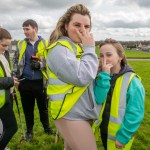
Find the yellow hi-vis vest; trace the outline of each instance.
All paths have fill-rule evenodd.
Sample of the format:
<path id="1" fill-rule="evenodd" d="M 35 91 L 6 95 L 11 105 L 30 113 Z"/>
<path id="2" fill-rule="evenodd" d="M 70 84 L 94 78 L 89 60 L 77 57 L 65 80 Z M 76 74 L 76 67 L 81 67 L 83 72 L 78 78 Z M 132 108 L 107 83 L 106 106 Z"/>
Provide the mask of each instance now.
<path id="1" fill-rule="evenodd" d="M 6 100 L 5 97 L 5 90 L 1 89 L 0 90 L 0 107 L 1 109 L 4 105 Z M 4 72 L 1 66 L 0 67 L 0 77 L 4 77 Z"/>
<path id="2" fill-rule="evenodd" d="M 107 146 L 107 150 L 118 150 L 115 146 L 116 134 L 118 130 L 119 130 L 124 119 L 125 112 L 126 108 L 127 101 L 126 98 L 126 94 L 130 83 L 134 76 L 136 76 L 136 74 L 131 72 L 128 72 L 118 78 L 116 81 L 116 82 L 113 93 L 111 100 L 110 118 L 109 119 L 108 129 Z M 102 107 L 102 109 L 99 116 L 99 119 L 95 121 L 95 122 L 92 127 L 94 134 L 95 132 L 96 139 L 98 139 L 101 137 L 97 134 L 99 134 L 99 127 L 102 120 L 102 116 L 105 106 L 105 102 Z M 134 139 L 134 137 L 130 138 L 132 139 L 124 146 L 126 147 L 121 150 L 130 150 L 131 147 Z M 140 78 L 139 75 L 138 78 Z"/>
<path id="3" fill-rule="evenodd" d="M 48 40 L 41 40 L 38 44 L 36 55 L 37 56 L 39 56 L 42 61 L 44 61 L 46 57 L 46 53 L 47 55 L 46 50 L 46 49 L 48 46 Z M 23 64 L 23 59 L 22 59 L 25 52 L 27 46 L 27 42 L 24 40 L 20 40 L 19 42 L 18 40 L 17 46 L 19 50 L 19 56 L 18 65 L 21 64 Z M 46 72 L 46 70 L 41 70 L 43 75 L 47 80 L 48 78 Z"/>
<path id="4" fill-rule="evenodd" d="M 72 84 L 68 84 L 58 79 L 57 75 L 54 74 L 48 66 L 47 67 L 47 74 L 49 79 L 48 80 L 47 94 L 50 98 L 51 102 L 51 114 L 53 119 L 59 119 L 63 117 L 74 105 L 87 88 L 89 85 L 89 84 L 83 87 L 78 87 Z M 50 53 L 52 48 L 53 48 L 58 44 L 62 45 L 62 46 L 66 47 L 71 51 L 76 54 L 76 57 L 79 61 L 81 57 L 81 55 L 83 52 L 83 51 L 79 45 L 75 44 L 71 45 L 72 44 L 65 40 L 59 40 L 48 47 L 47 52 L 48 50 L 48 54 Z M 75 47 L 76 49 L 76 51 L 72 48 Z M 61 54 L 61 51 L 60 52 Z"/>

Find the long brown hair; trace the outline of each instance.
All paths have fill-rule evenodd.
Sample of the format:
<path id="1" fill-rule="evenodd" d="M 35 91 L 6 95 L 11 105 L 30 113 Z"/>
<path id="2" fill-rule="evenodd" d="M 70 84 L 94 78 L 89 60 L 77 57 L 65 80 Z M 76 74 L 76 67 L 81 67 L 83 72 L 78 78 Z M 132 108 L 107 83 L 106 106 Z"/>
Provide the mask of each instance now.
<path id="1" fill-rule="evenodd" d="M 59 19 L 55 28 L 51 34 L 50 37 L 49 42 L 50 44 L 53 43 L 58 40 L 61 36 L 67 36 L 67 33 L 65 29 L 65 25 L 69 24 L 69 23 L 71 20 L 73 15 L 75 14 L 88 15 L 90 19 L 90 25 L 91 23 L 91 16 L 89 10 L 82 4 L 77 4 L 75 5 L 74 5 L 67 10 L 63 16 Z"/>
<path id="2" fill-rule="evenodd" d="M 110 44 L 114 47 L 115 47 L 119 56 L 123 58 L 121 61 L 121 65 L 123 65 L 127 64 L 127 60 L 125 56 L 125 52 L 123 47 L 120 42 L 117 41 L 113 39 L 109 38 L 110 39 L 105 39 L 104 41 L 100 43 L 99 47 L 101 48 L 103 45 Z"/>

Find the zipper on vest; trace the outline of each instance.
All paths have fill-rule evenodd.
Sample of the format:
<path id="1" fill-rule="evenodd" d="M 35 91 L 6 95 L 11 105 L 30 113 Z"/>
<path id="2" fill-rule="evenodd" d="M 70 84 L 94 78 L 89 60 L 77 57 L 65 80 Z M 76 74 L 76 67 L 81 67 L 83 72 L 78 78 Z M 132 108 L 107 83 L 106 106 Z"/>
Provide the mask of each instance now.
<path id="1" fill-rule="evenodd" d="M 89 98 L 91 105 L 92 110 L 94 108 L 94 104 L 93 99 L 91 93 L 89 89 L 89 86 L 88 88 L 88 92 Z"/>

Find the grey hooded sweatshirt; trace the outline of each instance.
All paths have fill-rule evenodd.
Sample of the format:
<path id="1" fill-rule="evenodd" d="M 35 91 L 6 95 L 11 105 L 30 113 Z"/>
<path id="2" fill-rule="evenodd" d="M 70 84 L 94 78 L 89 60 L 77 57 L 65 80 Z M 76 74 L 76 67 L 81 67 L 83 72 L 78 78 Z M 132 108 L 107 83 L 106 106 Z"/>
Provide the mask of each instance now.
<path id="1" fill-rule="evenodd" d="M 72 108 L 63 118 L 71 120 L 84 120 L 97 119 L 98 116 L 100 111 L 100 105 L 97 105 L 94 99 L 93 85 L 95 77 L 96 77 L 98 66 L 98 59 L 96 54 L 95 53 L 95 47 L 93 46 L 86 46 L 82 48 L 83 52 L 80 60 L 77 60 L 76 55 L 75 53 L 68 49 L 68 48 L 58 44 L 51 51 L 48 55 L 46 61 L 50 69 L 57 75 L 60 80 L 66 83 L 72 84 L 76 86 L 82 87 L 88 85 L 86 84 L 90 83 L 89 87 L 84 92 L 76 103 Z M 73 48 L 75 48 L 74 43 L 72 40 L 67 37 L 61 37 L 62 40 L 66 40 L 69 41 Z"/>

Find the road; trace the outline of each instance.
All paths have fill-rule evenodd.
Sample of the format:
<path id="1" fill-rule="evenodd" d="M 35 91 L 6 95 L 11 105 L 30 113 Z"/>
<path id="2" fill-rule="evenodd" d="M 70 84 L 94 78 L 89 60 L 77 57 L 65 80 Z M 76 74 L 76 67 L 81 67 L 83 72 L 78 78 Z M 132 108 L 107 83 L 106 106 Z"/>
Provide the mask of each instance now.
<path id="1" fill-rule="evenodd" d="M 134 60 L 137 61 L 135 60 L 142 61 L 150 61 L 150 58 L 127 58 L 127 60 Z"/>

